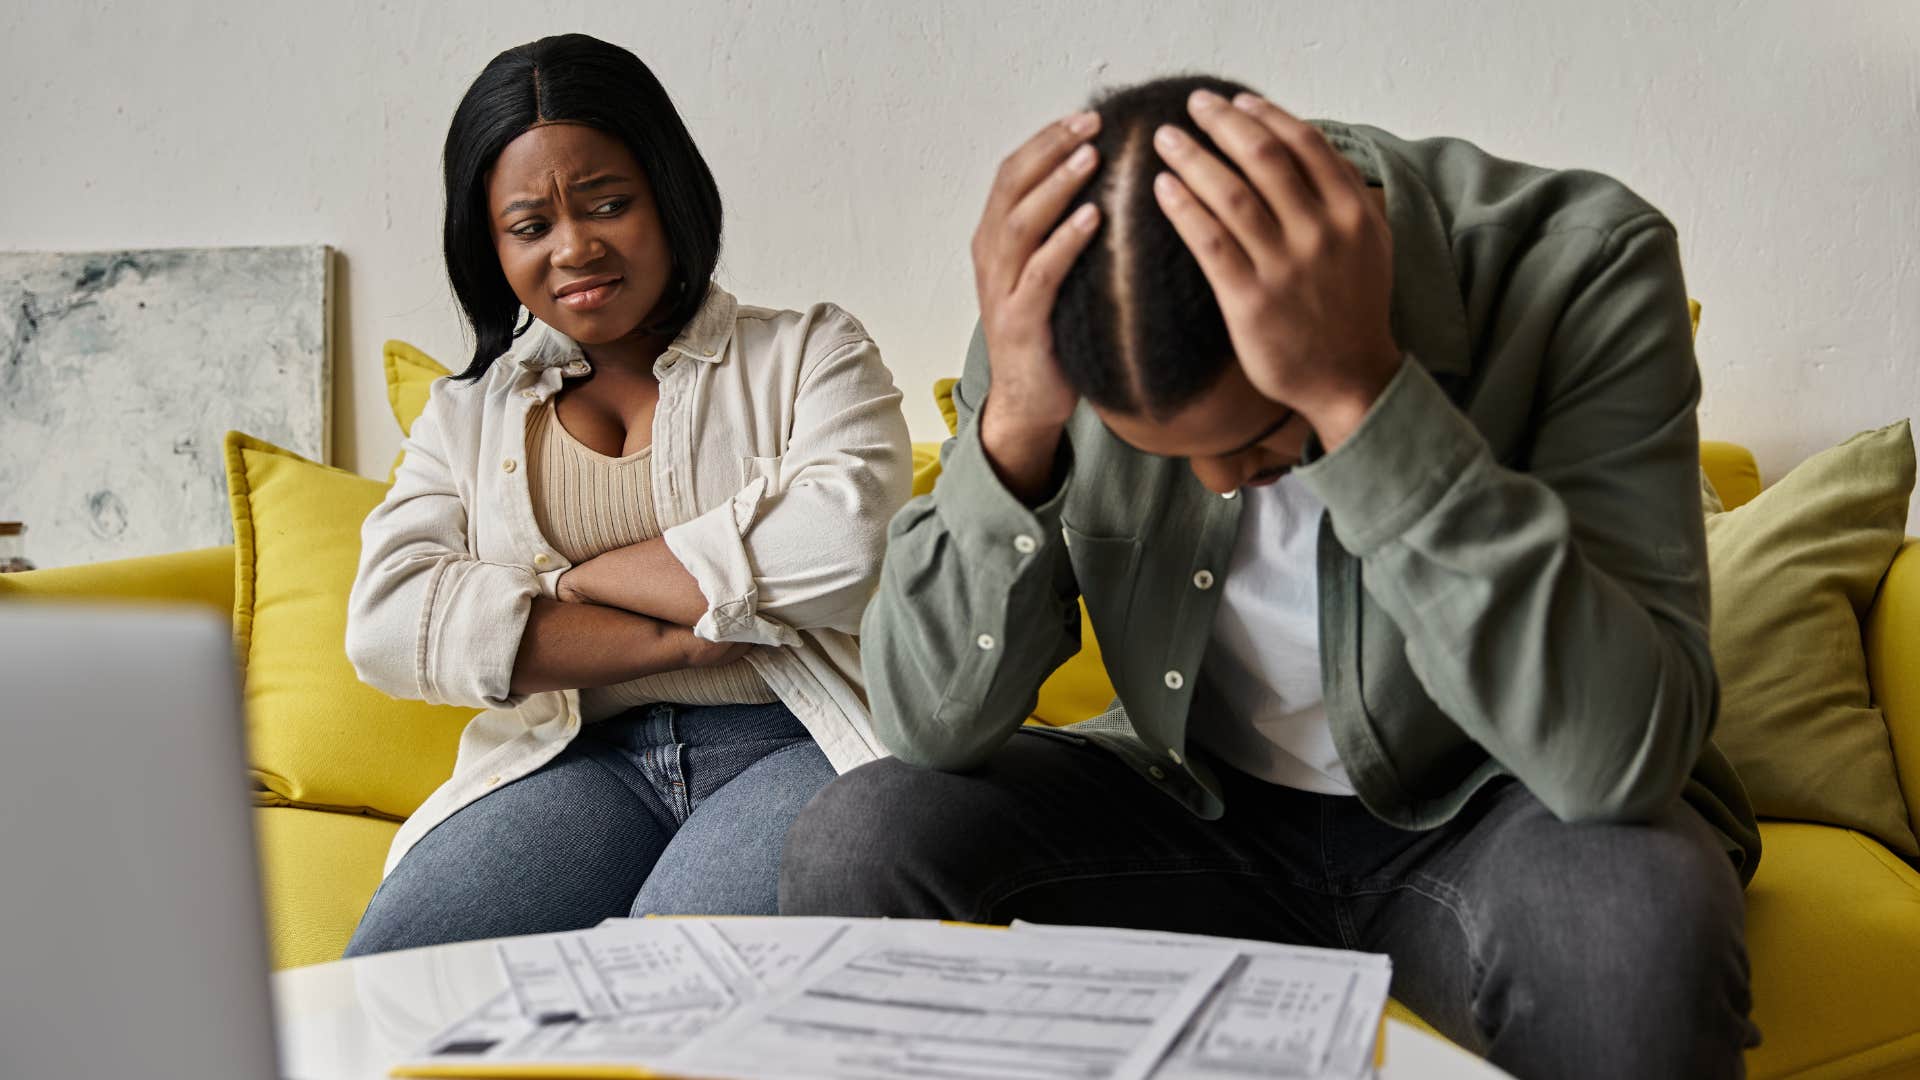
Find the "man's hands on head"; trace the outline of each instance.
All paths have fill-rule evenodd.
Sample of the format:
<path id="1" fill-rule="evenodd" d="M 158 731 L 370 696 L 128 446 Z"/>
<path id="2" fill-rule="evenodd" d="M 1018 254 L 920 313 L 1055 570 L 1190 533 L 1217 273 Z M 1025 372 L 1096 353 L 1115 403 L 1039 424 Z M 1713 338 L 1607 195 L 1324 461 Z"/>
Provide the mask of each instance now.
<path id="1" fill-rule="evenodd" d="M 1044 500 L 1051 491 L 1055 458 L 1064 427 L 1077 405 L 1077 395 L 1060 373 L 1052 341 L 1051 314 L 1061 281 L 1101 224 L 1099 209 L 1088 203 L 1056 228 L 1054 223 L 1094 171 L 1098 154 L 1088 141 L 1099 130 L 1099 116 L 1089 110 L 1048 125 L 1001 163 L 972 243 L 978 300 L 991 366 L 991 388 L 979 420 L 983 448 L 1004 485 L 1029 505 Z"/>
<path id="2" fill-rule="evenodd" d="M 1304 416 L 1329 452 L 1350 436 L 1400 366 L 1401 353 L 1391 333 L 1392 236 L 1357 170 L 1327 143 L 1321 132 L 1254 94 L 1240 94 L 1231 104 L 1218 95 L 1199 90 L 1188 102 L 1194 121 L 1241 170 L 1243 178 L 1185 133 L 1170 124 L 1157 130 L 1153 145 L 1172 171 L 1156 177 L 1156 200 L 1194 255 L 1215 293 L 1241 366 L 1257 391 Z"/>

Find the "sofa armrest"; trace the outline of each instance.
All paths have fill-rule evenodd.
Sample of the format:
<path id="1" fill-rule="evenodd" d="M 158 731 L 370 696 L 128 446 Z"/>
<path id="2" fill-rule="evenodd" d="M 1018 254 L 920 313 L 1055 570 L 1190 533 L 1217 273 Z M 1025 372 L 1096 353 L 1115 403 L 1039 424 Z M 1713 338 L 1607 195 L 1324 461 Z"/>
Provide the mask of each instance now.
<path id="1" fill-rule="evenodd" d="M 1920 537 L 1909 537 L 1883 580 L 1865 626 L 1865 641 L 1869 676 L 1876 704 L 1882 709 L 1890 734 L 1896 765 L 1911 821 L 1920 824 Z"/>
<path id="2" fill-rule="evenodd" d="M 12 574 L 0 574 L 0 599 L 121 600 L 202 604 L 225 613 L 231 613 L 235 583 L 234 547 L 228 546 Z"/>

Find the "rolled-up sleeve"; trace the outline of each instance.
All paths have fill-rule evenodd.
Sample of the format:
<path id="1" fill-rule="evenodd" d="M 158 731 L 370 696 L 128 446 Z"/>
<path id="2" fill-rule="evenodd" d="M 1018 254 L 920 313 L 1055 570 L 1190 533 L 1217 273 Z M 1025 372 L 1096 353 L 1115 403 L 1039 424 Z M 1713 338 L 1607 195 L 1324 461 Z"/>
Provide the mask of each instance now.
<path id="1" fill-rule="evenodd" d="M 386 497 L 363 522 L 358 572 L 349 597 L 346 651 L 360 679 L 394 696 L 481 709 L 514 706 L 521 699 L 509 693 L 514 665 L 538 584 L 530 568 L 475 559 L 468 545 L 468 508 L 448 464 L 446 382 L 442 380 L 403 446 L 403 459 Z"/>
<path id="2" fill-rule="evenodd" d="M 802 368 L 786 451 L 728 499 L 663 534 L 670 551 L 694 579 L 709 605 L 693 632 L 709 640 L 778 645 L 797 644 L 796 630 L 818 628 L 857 634 L 862 613 L 877 584 L 885 548 L 887 522 L 911 495 L 911 446 L 900 404 L 902 398 L 871 339 L 863 334 L 825 340 Z"/>

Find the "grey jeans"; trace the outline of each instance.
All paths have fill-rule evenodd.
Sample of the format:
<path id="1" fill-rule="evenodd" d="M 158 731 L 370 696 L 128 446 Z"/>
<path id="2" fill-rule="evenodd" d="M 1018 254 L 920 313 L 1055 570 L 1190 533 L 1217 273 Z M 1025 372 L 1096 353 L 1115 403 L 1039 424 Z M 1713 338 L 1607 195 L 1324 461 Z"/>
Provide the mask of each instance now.
<path id="1" fill-rule="evenodd" d="M 1070 733 L 1025 731 L 1014 736 L 981 771 L 939 774 L 887 759 L 858 768 L 829 786 L 802 814 L 791 830 L 779 887 L 783 914 L 928 917 L 999 923 L 1016 919 L 1186 931 L 1389 953 L 1394 963 L 1393 994 L 1435 1027 L 1518 1077 L 1699 1078 L 1742 1076 L 1742 1050 L 1759 1039 L 1748 1018 L 1750 1004 L 1742 892 L 1730 861 L 1703 820 L 1679 802 L 1648 825 L 1565 824 L 1511 779 L 1483 789 L 1453 821 L 1433 831 L 1408 833 L 1379 822 L 1353 798 L 1299 792 L 1221 768 L 1228 812 L 1220 821 L 1203 821 L 1149 787 L 1116 758 Z"/>
<path id="2" fill-rule="evenodd" d="M 377 889 L 346 951 L 349 956 L 462 940 L 590 927 L 610 916 L 657 914 L 774 914 L 782 844 L 793 817 L 835 774 L 822 752 L 788 708 L 779 704 L 704 706 L 648 705 L 586 727 L 556 758 L 536 771 L 473 802 L 437 825 L 411 849 Z"/>

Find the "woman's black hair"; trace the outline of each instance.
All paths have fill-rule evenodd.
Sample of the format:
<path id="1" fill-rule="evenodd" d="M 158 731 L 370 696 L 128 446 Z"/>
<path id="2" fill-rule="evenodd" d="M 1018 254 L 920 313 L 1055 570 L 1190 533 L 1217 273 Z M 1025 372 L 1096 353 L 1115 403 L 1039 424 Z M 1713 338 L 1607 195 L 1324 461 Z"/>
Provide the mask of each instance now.
<path id="1" fill-rule="evenodd" d="M 446 202 L 443 245 L 450 282 L 476 338 L 473 358 L 458 378 L 477 380 L 512 343 L 521 306 L 500 266 L 489 226 L 486 179 L 504 147 L 539 123 L 572 122 L 595 128 L 620 140 L 639 162 L 651 187 L 673 265 L 672 301 L 660 324 L 677 332 L 701 306 L 718 260 L 722 231 L 722 207 L 717 183 L 667 93 L 650 69 L 631 52 L 585 34 L 551 36 L 504 51 L 487 64 L 466 92 L 452 118 L 443 155 Z"/>
<path id="2" fill-rule="evenodd" d="M 1248 87 L 1210 76 L 1187 75 L 1164 78 L 1107 92 L 1090 103 L 1103 122 L 1093 142 L 1100 154 L 1100 168 L 1061 218 L 1090 201 L 1101 207 L 1103 228 L 1062 280 L 1052 315 L 1053 344 L 1065 379 L 1090 403 L 1113 411 L 1157 417 L 1172 415 L 1212 385 L 1235 359 L 1219 304 L 1199 265 L 1156 202 L 1151 183 L 1165 167 L 1152 145 L 1153 132 L 1164 123 L 1176 126 L 1235 168 L 1189 117 L 1188 97 L 1203 88 L 1230 99 Z"/>

